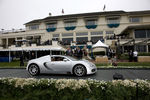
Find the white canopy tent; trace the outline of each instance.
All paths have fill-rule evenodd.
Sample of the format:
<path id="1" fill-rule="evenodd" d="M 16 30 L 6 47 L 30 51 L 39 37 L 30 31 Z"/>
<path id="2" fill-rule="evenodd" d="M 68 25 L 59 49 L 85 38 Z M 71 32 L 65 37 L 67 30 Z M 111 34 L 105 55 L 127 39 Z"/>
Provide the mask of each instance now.
<path id="1" fill-rule="evenodd" d="M 103 43 L 99 40 L 97 43 L 92 46 L 92 48 L 96 48 L 100 47 L 104 48 L 108 48 L 109 46 Z"/>
<path id="2" fill-rule="evenodd" d="M 107 49 L 109 46 L 103 43 L 99 40 L 96 44 L 92 45 L 92 49 L 91 49 L 91 57 L 93 56 L 93 50 L 92 49 L 95 49 L 95 48 L 106 48 Z M 105 51 L 105 52 L 107 52 Z M 106 53 L 105 54 L 106 54 Z"/>

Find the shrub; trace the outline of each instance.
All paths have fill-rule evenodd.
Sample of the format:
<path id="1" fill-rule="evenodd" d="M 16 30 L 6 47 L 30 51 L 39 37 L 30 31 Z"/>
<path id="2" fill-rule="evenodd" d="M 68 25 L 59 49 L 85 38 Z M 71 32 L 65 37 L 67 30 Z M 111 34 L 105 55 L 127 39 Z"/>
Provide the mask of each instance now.
<path id="1" fill-rule="evenodd" d="M 150 56 L 150 53 L 142 52 L 141 52 L 137 55 L 140 56 Z"/>
<path id="2" fill-rule="evenodd" d="M 129 58 L 128 53 L 123 53 L 125 54 L 121 54 L 120 59 L 123 60 L 128 60 Z"/>
<path id="3" fill-rule="evenodd" d="M 80 80 L 68 79 L 57 79 L 59 80 L 53 79 L 36 79 L 30 78 L 26 79 L 22 78 L 1 78 L 0 81 L 0 100 L 49 100 L 134 100 L 138 97 L 139 100 L 149 100 L 150 96 L 150 82 L 145 80 L 115 80 L 107 82 L 105 81 L 92 80 L 90 79 L 86 80 L 78 79 Z M 138 88 L 138 93 L 137 91 Z"/>

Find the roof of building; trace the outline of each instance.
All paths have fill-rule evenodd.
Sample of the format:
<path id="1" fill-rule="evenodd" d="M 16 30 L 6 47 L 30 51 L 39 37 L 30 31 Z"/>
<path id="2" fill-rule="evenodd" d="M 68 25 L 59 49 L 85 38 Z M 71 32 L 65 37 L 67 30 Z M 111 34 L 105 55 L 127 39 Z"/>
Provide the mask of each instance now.
<path id="1" fill-rule="evenodd" d="M 132 15 L 150 14 L 150 10 L 144 11 L 136 11 L 126 12 L 122 10 L 118 11 L 111 11 L 97 12 L 85 13 L 75 14 L 61 15 L 55 16 L 51 16 L 45 17 L 47 18 L 33 20 L 29 22 L 25 23 L 25 25 L 32 24 L 37 24 L 41 22 L 54 21 L 55 22 L 59 19 L 65 19 L 63 20 L 68 19 L 75 19 L 79 17 L 83 17 L 86 18 L 91 17 L 104 16 L 121 15 L 123 14 Z"/>

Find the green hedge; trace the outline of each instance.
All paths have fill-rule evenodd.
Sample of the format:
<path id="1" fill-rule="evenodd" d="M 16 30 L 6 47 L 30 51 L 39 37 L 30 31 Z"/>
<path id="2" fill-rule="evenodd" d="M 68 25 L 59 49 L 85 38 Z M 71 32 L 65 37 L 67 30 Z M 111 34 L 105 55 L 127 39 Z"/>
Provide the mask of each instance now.
<path id="1" fill-rule="evenodd" d="M 0 79 L 0 100 L 136 100 L 138 97 L 138 100 L 149 100 L 150 96 L 150 82 L 145 80 L 125 80 L 123 81 L 119 80 L 115 80 L 107 82 L 103 81 L 93 80 L 89 79 L 87 80 L 61 79 L 58 80 L 54 79 L 36 79 L 28 78 L 30 79 L 18 78 L 4 78 Z"/>
<path id="2" fill-rule="evenodd" d="M 123 53 L 125 54 L 121 54 L 120 59 L 123 60 L 128 60 L 129 58 L 129 57 L 128 53 Z M 139 56 L 150 56 L 150 53 L 143 52 L 139 52 L 138 55 Z"/>
<path id="3" fill-rule="evenodd" d="M 143 52 L 141 52 L 137 54 L 139 55 L 137 56 L 150 56 L 150 53 Z"/>
<path id="4" fill-rule="evenodd" d="M 125 54 L 121 54 L 120 59 L 123 60 L 128 60 L 129 58 L 128 53 L 123 53 Z"/>

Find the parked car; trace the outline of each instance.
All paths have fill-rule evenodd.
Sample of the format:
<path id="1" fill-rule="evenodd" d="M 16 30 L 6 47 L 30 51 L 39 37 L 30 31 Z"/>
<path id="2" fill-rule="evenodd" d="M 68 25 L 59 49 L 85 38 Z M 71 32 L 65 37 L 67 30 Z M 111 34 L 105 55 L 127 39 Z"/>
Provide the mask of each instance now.
<path id="1" fill-rule="evenodd" d="M 95 64 L 92 63 L 87 60 L 78 60 L 74 58 L 69 56 L 55 55 L 49 55 L 45 56 L 35 59 L 29 61 L 27 65 L 26 69 L 30 74 L 34 76 L 42 73 L 46 73 L 59 74 L 73 74 L 77 76 L 82 76 L 90 74 L 93 74 L 97 72 L 97 68 L 96 68 Z"/>

